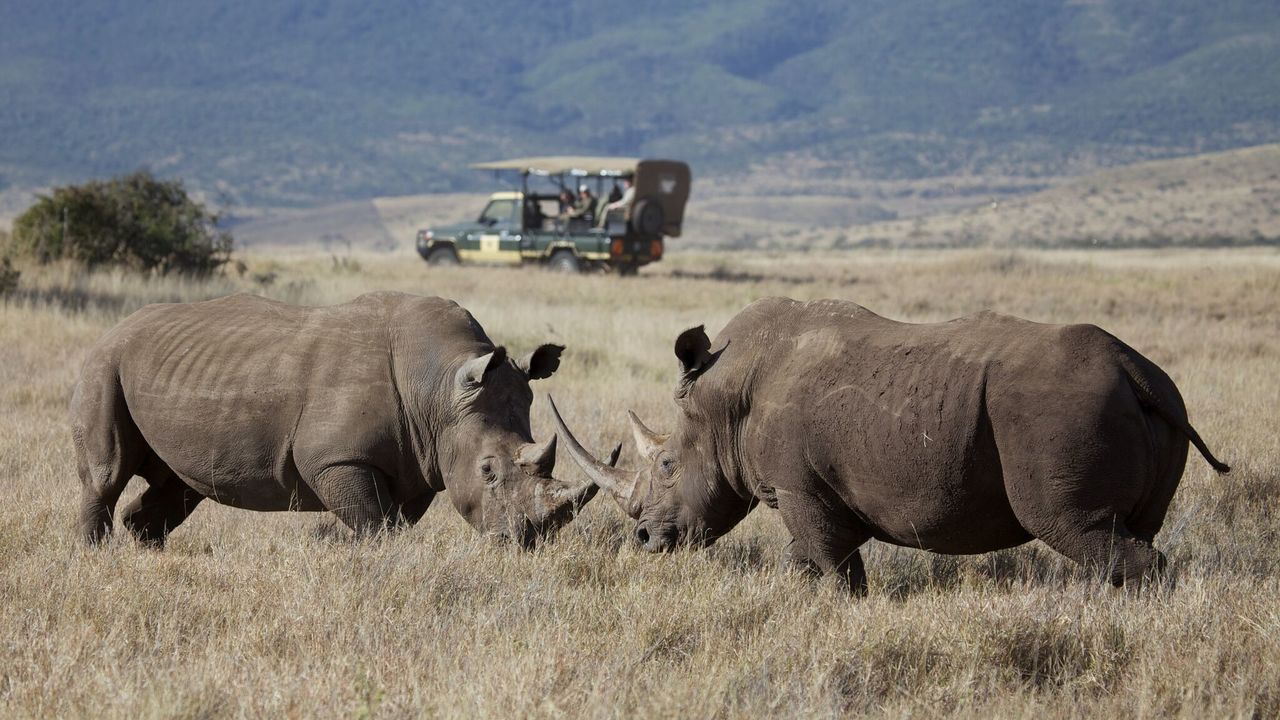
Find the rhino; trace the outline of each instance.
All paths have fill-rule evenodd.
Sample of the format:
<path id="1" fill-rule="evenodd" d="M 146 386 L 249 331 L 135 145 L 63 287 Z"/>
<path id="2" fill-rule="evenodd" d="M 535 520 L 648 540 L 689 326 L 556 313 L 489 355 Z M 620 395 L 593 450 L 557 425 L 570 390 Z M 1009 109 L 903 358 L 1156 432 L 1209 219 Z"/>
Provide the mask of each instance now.
<path id="1" fill-rule="evenodd" d="M 160 546 L 206 497 L 233 507 L 261 511 L 328 511 L 360 535 L 416 523 L 438 493 L 446 491 L 455 509 L 477 530 L 527 547 L 559 528 L 597 492 L 593 483 L 568 484 L 555 479 L 556 436 L 535 444 L 530 430 L 531 381 L 550 377 L 558 368 L 563 346 L 546 343 L 517 360 L 491 341 L 470 312 L 448 300 L 379 291 L 330 307 L 302 307 L 244 294 L 204 302 L 148 305 L 109 330 L 89 351 L 71 401 L 70 416 L 82 493 L 78 531 L 91 544 L 110 533 L 115 506 L 129 479 L 141 475 L 149 486 L 120 513 L 124 526 L 144 543 Z"/>
<path id="2" fill-rule="evenodd" d="M 712 343 L 701 326 L 680 333 L 674 348 L 679 367 L 675 432 L 660 435 L 629 413 L 642 467 L 628 472 L 597 461 L 581 446 L 552 404 L 559 432 L 575 462 L 636 521 L 635 538 L 647 551 L 667 551 L 679 545 L 706 546 L 730 530 L 760 503 L 776 509 L 791 536 L 787 560 L 802 572 L 833 575 L 855 593 L 866 593 L 867 579 L 859 548 L 870 539 L 945 554 L 977 554 L 1016 546 L 1035 538 L 1119 585 L 1154 575 L 1165 567 L 1165 557 L 1152 546 L 1185 468 L 1189 440 L 1218 473 L 1228 472 L 1189 423 L 1184 404 L 1172 380 L 1152 362 L 1097 326 L 1043 324 L 989 312 L 935 324 L 908 324 L 887 319 L 851 302 L 827 300 L 806 303 L 770 297 L 751 304 L 732 319 Z"/>

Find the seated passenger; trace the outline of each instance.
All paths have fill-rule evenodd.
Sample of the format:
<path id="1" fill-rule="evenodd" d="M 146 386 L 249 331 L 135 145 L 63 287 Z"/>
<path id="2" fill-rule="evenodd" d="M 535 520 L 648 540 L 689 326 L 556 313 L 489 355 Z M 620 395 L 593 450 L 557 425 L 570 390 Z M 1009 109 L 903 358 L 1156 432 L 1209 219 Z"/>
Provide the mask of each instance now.
<path id="1" fill-rule="evenodd" d="M 634 197 L 634 181 L 631 176 L 623 177 L 623 181 L 625 189 L 620 199 L 605 206 L 605 211 L 610 211 L 624 209 L 630 204 Z"/>
<path id="2" fill-rule="evenodd" d="M 574 200 L 572 192 L 568 189 L 562 189 L 558 197 L 559 207 L 558 218 L 565 219 L 574 207 Z"/>
<path id="3" fill-rule="evenodd" d="M 579 197 L 578 204 L 571 210 L 567 216 L 569 220 L 581 219 L 590 225 L 594 217 L 595 207 L 595 198 L 586 184 L 582 184 L 579 189 Z"/>

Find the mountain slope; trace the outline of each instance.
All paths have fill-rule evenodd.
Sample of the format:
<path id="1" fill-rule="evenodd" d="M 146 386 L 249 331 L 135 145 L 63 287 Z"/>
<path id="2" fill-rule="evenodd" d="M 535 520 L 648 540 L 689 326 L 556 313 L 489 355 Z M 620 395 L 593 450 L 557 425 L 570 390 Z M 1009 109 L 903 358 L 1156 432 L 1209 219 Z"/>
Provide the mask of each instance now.
<path id="1" fill-rule="evenodd" d="M 1034 194 L 1003 199 L 962 211 L 848 228 L 842 244 L 898 246 L 1093 247 L 1118 247 L 1184 245 L 1280 244 L 1280 143 L 1216 153 L 1136 164 L 1083 176 Z"/>
<path id="2" fill-rule="evenodd" d="M 731 5 L 663 0 L 639 5 L 619 0 L 564 3 L 497 0 L 485 4 L 271 0 L 246 5 L 194 0 L 163 4 L 12 0 L 0 29 L 0 188 L 64 182 L 146 166 L 241 203 L 307 204 L 321 200 L 479 187 L 464 163 L 509 154 L 556 152 L 669 154 L 687 157 L 705 174 L 742 170 L 757 162 L 799 156 L 824 159 L 831 175 L 910 177 L 966 171 L 1062 172 L 1083 156 L 1125 160 L 1280 140 L 1280 7 L 1270 0 L 1140 3 L 1103 0 L 1010 4 L 964 0 L 943 4 L 918 0 L 749 0 Z"/>

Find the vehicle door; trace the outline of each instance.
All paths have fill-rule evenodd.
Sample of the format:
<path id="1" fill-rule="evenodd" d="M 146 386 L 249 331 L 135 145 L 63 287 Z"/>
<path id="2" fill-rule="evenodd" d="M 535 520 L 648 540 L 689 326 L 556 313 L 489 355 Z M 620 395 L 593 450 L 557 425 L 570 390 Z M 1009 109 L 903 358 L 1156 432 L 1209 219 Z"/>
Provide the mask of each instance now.
<path id="1" fill-rule="evenodd" d="M 502 198 L 491 200 L 477 221 L 481 228 L 474 233 L 474 242 L 468 242 L 462 252 L 464 260 L 472 261 L 516 263 L 520 262 L 520 245 L 523 221 L 522 214 L 522 200 L 518 198 Z"/>

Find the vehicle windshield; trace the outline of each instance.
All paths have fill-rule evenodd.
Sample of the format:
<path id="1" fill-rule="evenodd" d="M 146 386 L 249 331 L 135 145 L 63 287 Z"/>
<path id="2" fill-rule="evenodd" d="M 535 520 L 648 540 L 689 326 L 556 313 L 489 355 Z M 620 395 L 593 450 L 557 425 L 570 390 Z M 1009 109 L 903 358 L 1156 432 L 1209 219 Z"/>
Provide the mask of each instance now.
<path id="1" fill-rule="evenodd" d="M 519 227 L 519 201 L 512 199 L 491 200 L 482 213 L 478 221 L 479 223 L 490 227 L 510 229 Z"/>

